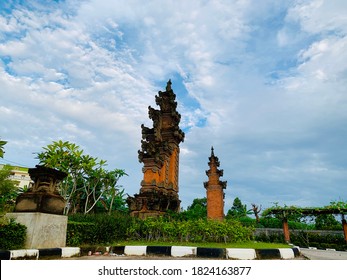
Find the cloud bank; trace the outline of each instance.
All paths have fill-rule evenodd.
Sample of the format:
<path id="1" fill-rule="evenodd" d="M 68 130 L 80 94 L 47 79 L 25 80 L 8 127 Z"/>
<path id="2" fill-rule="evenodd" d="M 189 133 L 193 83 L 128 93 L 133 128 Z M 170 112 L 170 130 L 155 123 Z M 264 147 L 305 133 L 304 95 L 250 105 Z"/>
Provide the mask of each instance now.
<path id="1" fill-rule="evenodd" d="M 183 207 L 189 206 L 194 198 L 206 196 L 203 182 L 207 180 L 205 172 L 212 145 L 224 171 L 223 180 L 227 180 L 225 210 L 229 209 L 237 196 L 245 203 L 262 204 L 265 208 L 275 202 L 305 206 L 323 206 L 336 199 L 346 199 L 345 193 L 347 177 L 347 110 L 346 82 L 347 74 L 347 4 L 343 1 L 227 1 L 165 1 L 147 1 L 145 5 L 137 1 L 112 1 L 102 0 L 72 1 L 36 1 L 13 1 L 0 4 L 0 97 L 1 138 L 7 140 L 4 161 L 31 167 L 36 164 L 35 154 L 52 141 L 60 139 L 76 143 L 91 155 L 107 160 L 110 168 L 124 168 L 130 176 L 121 182 L 130 195 L 138 192 L 142 178 L 141 165 L 136 157 L 140 145 L 142 123 L 151 126 L 146 110 L 149 105 L 155 107 L 154 95 L 163 88 L 171 77 L 182 117 L 181 125 L 186 134 L 185 141 L 181 146 L 180 167 L 180 196 Z"/>

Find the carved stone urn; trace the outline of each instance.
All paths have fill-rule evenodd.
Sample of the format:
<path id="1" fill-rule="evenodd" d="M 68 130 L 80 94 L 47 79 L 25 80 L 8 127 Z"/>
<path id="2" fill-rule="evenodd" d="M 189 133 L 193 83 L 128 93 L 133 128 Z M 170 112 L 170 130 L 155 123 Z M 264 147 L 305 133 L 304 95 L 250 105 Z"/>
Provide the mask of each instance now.
<path id="1" fill-rule="evenodd" d="M 50 168 L 44 166 L 36 165 L 36 168 L 29 168 L 29 174 L 34 183 L 29 189 L 29 191 L 21 194 L 17 197 L 14 212 L 37 212 L 55 214 L 62 215 L 64 211 L 65 201 L 63 197 L 59 193 L 57 188 L 59 184 L 67 175 L 66 173 Z"/>

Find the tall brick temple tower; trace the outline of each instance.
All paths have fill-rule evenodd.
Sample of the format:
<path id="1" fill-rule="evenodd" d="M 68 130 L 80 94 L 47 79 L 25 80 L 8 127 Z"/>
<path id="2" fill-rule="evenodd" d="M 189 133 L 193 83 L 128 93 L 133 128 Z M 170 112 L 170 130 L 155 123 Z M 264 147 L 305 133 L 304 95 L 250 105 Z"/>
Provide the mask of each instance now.
<path id="1" fill-rule="evenodd" d="M 219 179 L 223 174 L 223 170 L 219 170 L 218 168 L 220 165 L 219 159 L 214 154 L 214 150 L 212 146 L 211 150 L 211 154 L 208 164 L 210 168 L 205 172 L 208 177 L 208 181 L 203 183 L 206 190 L 207 200 L 207 219 L 222 220 L 224 219 L 224 196 L 225 198 L 224 190 L 227 184 L 227 181 L 220 181 Z"/>
<path id="2" fill-rule="evenodd" d="M 155 98 L 156 104 L 160 107 L 160 111 L 148 106 L 149 117 L 153 122 L 153 128 L 149 128 L 141 124 L 142 134 L 141 148 L 138 152 L 139 161 L 144 164 L 142 171 L 143 177 L 139 194 L 135 194 L 134 197 L 128 197 L 127 202 L 132 216 L 143 218 L 151 216 L 159 216 L 163 214 L 168 210 L 178 212 L 180 208 L 180 202 L 178 194 L 179 188 L 178 184 L 179 166 L 179 145 L 184 139 L 184 132 L 179 128 L 179 124 L 181 116 L 176 110 L 177 106 L 176 97 L 171 87 L 171 81 L 168 80 L 165 92 L 159 91 Z"/>

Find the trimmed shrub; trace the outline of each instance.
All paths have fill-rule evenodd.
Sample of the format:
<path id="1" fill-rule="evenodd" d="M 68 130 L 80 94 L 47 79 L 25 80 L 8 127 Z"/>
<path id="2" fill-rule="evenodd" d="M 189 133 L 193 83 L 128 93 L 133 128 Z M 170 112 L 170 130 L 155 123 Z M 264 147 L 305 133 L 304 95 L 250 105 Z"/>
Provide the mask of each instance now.
<path id="1" fill-rule="evenodd" d="M 282 221 L 279 219 L 271 217 L 263 217 L 265 218 L 260 218 L 260 222 L 259 223 L 265 228 L 282 228 Z"/>
<path id="2" fill-rule="evenodd" d="M 256 220 L 250 217 L 246 216 L 238 218 L 238 220 L 243 226 L 252 227 L 256 227 L 258 226 Z"/>
<path id="3" fill-rule="evenodd" d="M 3 250 L 9 250 L 20 249 L 24 248 L 25 241 L 26 237 L 26 226 L 23 225 L 15 222 L 14 220 L 11 220 L 7 222 L 1 222 L 0 227 L 0 249 Z"/>
<path id="4" fill-rule="evenodd" d="M 265 234 L 267 233 L 261 233 L 255 236 L 255 240 L 260 242 L 275 243 L 285 243 L 284 237 L 282 232 L 276 233 L 278 232 L 272 232 L 272 233 Z"/>
<path id="5" fill-rule="evenodd" d="M 131 223 L 132 218 L 127 215 L 120 213 L 114 213 L 113 215 L 97 214 L 90 214 L 86 215 L 80 214 L 69 216 L 68 228 L 67 233 L 67 245 L 71 246 L 75 246 L 84 244 L 95 245 L 109 245 L 118 241 L 125 240 L 126 238 L 127 231 Z"/>
<path id="6" fill-rule="evenodd" d="M 74 215 L 69 217 L 67 237 L 67 246 L 94 245 L 111 245 L 119 241 L 130 240 L 157 241 L 182 242 L 239 242 L 251 240 L 253 237 L 253 227 L 244 227 L 240 222 L 232 220 L 220 221 L 207 220 L 203 219 L 195 220 L 182 220 L 168 219 L 164 217 L 142 219 L 133 218 L 124 214 L 107 215 L 101 214 L 87 215 Z"/>
<path id="7" fill-rule="evenodd" d="M 227 220 L 229 221 L 197 220 L 180 221 L 174 220 L 168 221 L 162 218 L 150 218 L 143 220 L 134 220 L 127 233 L 128 238 L 133 240 L 162 241 L 198 242 L 238 242 L 252 240 L 253 229 L 248 227 L 244 227 L 237 221 Z"/>
<path id="8" fill-rule="evenodd" d="M 67 227 L 67 238 L 66 242 L 68 246 L 79 246 L 82 244 L 94 244 L 95 238 L 95 233 L 94 235 L 96 225 L 94 223 L 69 221 Z"/>
<path id="9" fill-rule="evenodd" d="M 299 232 L 291 233 L 290 238 L 291 236 L 291 242 L 298 246 L 303 247 L 313 247 L 322 248 L 324 249 L 329 248 L 339 250 L 343 250 L 341 251 L 347 250 L 347 245 L 344 238 L 343 233 L 339 234 L 322 234 L 311 232 L 307 232 L 301 231 Z"/>

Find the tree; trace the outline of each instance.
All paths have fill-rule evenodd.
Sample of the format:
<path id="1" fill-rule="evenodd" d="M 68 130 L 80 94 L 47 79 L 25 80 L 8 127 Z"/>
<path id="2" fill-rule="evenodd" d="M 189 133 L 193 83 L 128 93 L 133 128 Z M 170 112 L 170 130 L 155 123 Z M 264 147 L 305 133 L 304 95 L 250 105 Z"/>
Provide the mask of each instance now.
<path id="1" fill-rule="evenodd" d="M 260 221 L 259 214 L 261 211 L 262 206 L 261 205 L 259 206 L 254 203 L 250 204 L 252 205 L 252 210 L 256 218 L 256 222 L 259 223 Z"/>
<path id="2" fill-rule="evenodd" d="M 102 211 L 107 211 L 109 215 L 114 211 L 127 212 L 128 210 L 128 206 L 126 200 L 126 196 L 125 191 L 122 186 L 117 186 L 117 189 L 111 193 L 105 193 L 103 197 L 100 199 L 100 203 L 98 203 L 97 208 L 98 209 L 102 208 Z"/>
<path id="3" fill-rule="evenodd" d="M 80 150 L 78 146 L 74 143 L 64 142 L 60 140 L 50 144 L 43 148 L 43 152 L 37 154 L 37 158 L 39 159 L 39 163 L 51 168 L 54 168 L 67 173 L 68 175 L 60 185 L 59 191 L 66 201 L 67 205 L 65 212 L 65 214 L 68 214 L 69 210 L 75 211 L 78 206 L 79 208 L 78 200 L 80 199 L 80 195 L 76 194 L 77 188 L 80 184 L 83 179 L 86 175 L 84 172 L 85 163 L 89 157 L 83 155 L 83 150 Z"/>
<path id="4" fill-rule="evenodd" d="M 338 222 L 332 214 L 320 214 L 322 215 L 318 215 L 315 220 L 315 228 L 318 230 L 341 230 L 342 227 L 341 223 Z"/>
<path id="5" fill-rule="evenodd" d="M 0 158 L 3 158 L 5 152 L 4 151 L 4 145 L 7 144 L 7 141 L 4 141 L 0 139 Z"/>
<path id="6" fill-rule="evenodd" d="M 107 187 L 107 189 L 105 193 L 105 201 L 108 201 L 109 205 L 108 210 L 110 215 L 114 208 L 114 204 L 116 210 L 122 210 L 124 211 L 126 207 L 126 201 L 124 191 L 124 189 L 120 190 L 123 186 L 118 186 L 117 184 L 119 180 L 122 176 L 127 175 L 124 170 L 116 169 L 112 171 L 111 171 L 106 174 L 105 179 Z"/>
<path id="7" fill-rule="evenodd" d="M 127 175 L 122 169 L 116 169 L 108 172 L 105 168 L 108 163 L 104 160 L 99 160 L 89 155 L 85 155 L 83 150 L 76 144 L 59 140 L 52 143 L 43 148 L 43 152 L 37 154 L 40 163 L 48 167 L 55 168 L 68 174 L 60 186 L 59 190 L 61 195 L 66 199 L 67 203 L 65 214 L 68 214 L 70 210 L 75 213 L 79 211 L 86 214 L 92 211 L 105 194 L 109 192 L 113 189 L 115 194 L 118 190 L 117 182 L 122 176 Z"/>
<path id="8" fill-rule="evenodd" d="M 194 199 L 191 205 L 187 207 L 187 210 L 185 211 L 185 215 L 187 218 L 188 219 L 205 219 L 207 216 L 207 198 L 198 198 Z"/>
<path id="9" fill-rule="evenodd" d="M 14 204 L 15 200 L 17 196 L 17 183 L 9 178 L 10 174 L 11 176 L 12 167 L 8 165 L 4 165 L 2 169 L 0 169 L 0 210 L 1 212 L 9 210 Z"/>
<path id="10" fill-rule="evenodd" d="M 237 218 L 244 217 L 252 213 L 252 210 L 247 210 L 247 206 L 242 204 L 241 200 L 237 197 L 236 197 L 233 202 L 233 206 L 228 210 L 227 215 L 229 217 Z"/>

